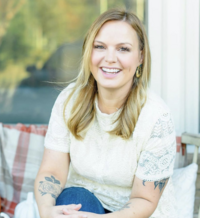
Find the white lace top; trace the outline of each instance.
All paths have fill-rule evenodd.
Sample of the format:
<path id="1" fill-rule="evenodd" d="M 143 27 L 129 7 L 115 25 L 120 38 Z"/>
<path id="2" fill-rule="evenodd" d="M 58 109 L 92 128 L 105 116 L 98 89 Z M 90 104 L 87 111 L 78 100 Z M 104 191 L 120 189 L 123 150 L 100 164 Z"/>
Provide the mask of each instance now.
<path id="1" fill-rule="evenodd" d="M 96 119 L 87 131 L 83 141 L 79 141 L 70 133 L 65 124 L 63 118 L 63 103 L 69 94 L 73 84 L 71 84 L 60 93 L 53 107 L 48 129 L 45 140 L 45 147 L 53 150 L 70 153 L 71 161 L 70 170 L 66 186 L 69 187 L 73 186 L 86 188 L 93 193 L 100 201 L 105 208 L 111 211 L 115 211 L 119 209 L 128 201 L 131 193 L 134 176 L 136 176 L 142 180 L 151 181 L 157 181 L 171 176 L 173 172 L 173 168 L 175 157 L 176 149 L 174 125 L 168 108 L 162 100 L 153 93 L 149 91 L 147 101 L 141 112 L 134 131 L 129 140 L 124 140 L 120 137 L 110 135 L 107 131 L 112 129 L 117 124 L 111 124 L 122 110 L 119 110 L 115 113 L 107 115 L 101 112 L 98 107 L 97 99 L 95 100 L 96 114 Z M 176 218 L 175 200 L 174 195 L 173 186 L 170 178 L 156 209 L 150 218 Z M 68 119 L 70 112 L 75 96 L 72 97 L 68 104 L 65 112 Z"/>

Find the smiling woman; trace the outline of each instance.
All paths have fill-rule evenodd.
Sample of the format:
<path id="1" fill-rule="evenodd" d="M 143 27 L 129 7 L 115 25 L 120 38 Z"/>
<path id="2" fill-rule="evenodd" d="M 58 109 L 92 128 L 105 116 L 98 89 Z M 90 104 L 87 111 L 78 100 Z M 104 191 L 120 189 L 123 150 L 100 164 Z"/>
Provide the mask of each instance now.
<path id="1" fill-rule="evenodd" d="M 93 75 L 98 85 L 99 99 L 99 106 L 102 112 L 110 113 L 115 112 L 111 109 L 111 105 L 114 108 L 120 108 L 127 96 L 133 84 L 133 78 L 137 68 L 142 64 L 143 58 L 142 52 L 140 49 L 139 42 L 136 31 L 127 23 L 123 21 L 109 21 L 102 26 L 96 37 L 94 41 L 94 46 L 91 57 L 91 63 L 90 68 Z M 106 99 L 110 93 L 111 89 L 115 90 L 114 94 L 117 99 L 116 103 L 112 103 L 113 105 L 106 103 Z M 109 106 L 108 111 L 106 110 L 106 106 Z"/>
<path id="2" fill-rule="evenodd" d="M 151 61 L 148 40 L 142 23 L 133 13 L 117 9 L 113 9 L 105 12 L 93 23 L 86 36 L 83 46 L 82 62 L 80 72 L 75 83 L 71 84 L 61 92 L 56 101 L 53 108 L 45 141 L 45 150 L 43 160 L 35 182 L 35 194 L 41 217 L 82 217 L 97 218 L 101 216 L 113 218 L 123 217 L 132 218 L 176 218 L 175 198 L 171 178 L 174 162 L 176 149 L 174 125 L 168 108 L 162 100 L 148 89 L 150 74 Z M 42 184 L 46 184 L 48 179 L 51 184 L 46 190 Z"/>

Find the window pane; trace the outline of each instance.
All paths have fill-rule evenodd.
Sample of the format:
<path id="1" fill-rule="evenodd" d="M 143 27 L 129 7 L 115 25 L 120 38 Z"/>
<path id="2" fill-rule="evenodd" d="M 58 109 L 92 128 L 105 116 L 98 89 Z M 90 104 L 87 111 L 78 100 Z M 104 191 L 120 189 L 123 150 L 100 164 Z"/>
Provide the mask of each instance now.
<path id="1" fill-rule="evenodd" d="M 78 72 L 81 55 L 81 50 L 84 37 L 91 24 L 99 15 L 99 14 L 107 9 L 115 7 L 125 7 L 136 13 L 144 23 L 145 17 L 145 0 L 62 0 L 0 0 L 0 122 L 9 123 L 18 123 L 16 122 L 27 123 L 46 124 L 48 123 L 52 107 L 58 94 L 67 84 L 71 80 L 77 76 Z"/>

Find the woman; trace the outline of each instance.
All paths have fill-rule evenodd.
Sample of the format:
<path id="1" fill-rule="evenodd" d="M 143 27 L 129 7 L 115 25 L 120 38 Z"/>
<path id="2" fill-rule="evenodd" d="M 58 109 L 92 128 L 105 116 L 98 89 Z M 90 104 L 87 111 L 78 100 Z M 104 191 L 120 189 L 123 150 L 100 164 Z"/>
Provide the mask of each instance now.
<path id="1" fill-rule="evenodd" d="M 101 15 L 92 25 L 86 36 L 83 47 L 83 58 L 80 72 L 76 82 L 71 84 L 60 93 L 53 108 L 45 141 L 45 149 L 42 163 L 35 182 L 35 194 L 41 218 L 72 217 L 76 218 L 81 217 L 95 218 L 100 216 L 114 218 L 122 217 L 139 218 L 176 218 L 175 203 L 173 193 L 173 188 L 170 177 L 172 174 L 176 148 L 174 127 L 168 108 L 160 98 L 148 90 L 148 84 L 150 76 L 150 52 L 146 35 L 142 23 L 134 14 L 121 10 L 112 9 Z"/>

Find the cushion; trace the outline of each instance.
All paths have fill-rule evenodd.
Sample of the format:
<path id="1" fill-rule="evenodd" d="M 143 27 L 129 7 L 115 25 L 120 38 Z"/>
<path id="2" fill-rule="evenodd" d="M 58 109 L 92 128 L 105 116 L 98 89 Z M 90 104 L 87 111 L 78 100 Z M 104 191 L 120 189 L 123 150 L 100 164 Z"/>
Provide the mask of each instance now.
<path id="1" fill-rule="evenodd" d="M 13 216 L 16 205 L 27 198 L 27 192 L 34 192 L 34 181 L 41 163 L 44 147 L 44 137 L 47 130 L 47 126 L 38 126 L 34 125 L 26 126 L 22 124 L 18 124 L 14 126 L 8 125 L 4 125 L 0 122 L 0 187 L 1 201 L 2 211 L 6 213 L 11 217 Z"/>
<path id="2" fill-rule="evenodd" d="M 175 194 L 177 202 L 177 210 L 180 218 L 193 218 L 193 214 L 195 197 L 195 184 L 197 176 L 198 165 L 194 163 L 193 163 L 185 167 L 179 169 L 175 169 L 173 174 L 172 177 L 172 182 L 174 186 Z"/>

